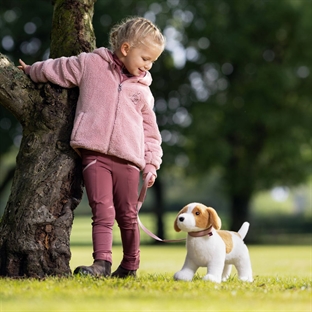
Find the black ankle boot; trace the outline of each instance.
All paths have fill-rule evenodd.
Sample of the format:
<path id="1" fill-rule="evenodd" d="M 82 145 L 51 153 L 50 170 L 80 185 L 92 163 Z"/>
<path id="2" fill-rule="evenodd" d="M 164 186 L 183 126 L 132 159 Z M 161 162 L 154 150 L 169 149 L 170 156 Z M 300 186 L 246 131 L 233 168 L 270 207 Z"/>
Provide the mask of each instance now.
<path id="1" fill-rule="evenodd" d="M 116 271 L 113 272 L 111 276 L 111 277 L 122 278 L 132 277 L 136 277 L 136 270 L 129 270 L 122 268 L 124 267 L 119 266 Z"/>
<path id="2" fill-rule="evenodd" d="M 99 277 L 103 276 L 104 277 L 109 277 L 111 274 L 111 264 L 109 261 L 101 260 L 95 260 L 93 264 L 90 266 L 80 266 L 75 269 L 73 273 L 74 274 L 91 275 L 89 276 Z"/>

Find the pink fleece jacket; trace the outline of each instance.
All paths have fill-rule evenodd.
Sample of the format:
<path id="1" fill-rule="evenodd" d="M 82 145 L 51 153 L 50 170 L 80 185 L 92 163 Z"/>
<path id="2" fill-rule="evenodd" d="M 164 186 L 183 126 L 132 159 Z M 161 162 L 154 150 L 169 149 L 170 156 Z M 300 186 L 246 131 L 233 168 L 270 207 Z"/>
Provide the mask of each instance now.
<path id="1" fill-rule="evenodd" d="M 90 53 L 83 53 L 77 56 L 65 57 L 38 62 L 26 68 L 26 72 L 34 82 L 51 82 L 66 88 L 79 87 L 79 95 L 70 145 L 79 153 L 80 148 L 97 151 L 109 155 L 113 155 L 131 162 L 138 166 L 144 173 L 151 172 L 156 175 L 156 170 L 160 168 L 162 154 L 161 143 L 161 138 L 153 109 L 154 99 L 149 87 L 152 81 L 151 74 L 147 72 L 139 77 L 128 77 L 122 73 L 122 67 L 107 48 L 100 48 Z"/>

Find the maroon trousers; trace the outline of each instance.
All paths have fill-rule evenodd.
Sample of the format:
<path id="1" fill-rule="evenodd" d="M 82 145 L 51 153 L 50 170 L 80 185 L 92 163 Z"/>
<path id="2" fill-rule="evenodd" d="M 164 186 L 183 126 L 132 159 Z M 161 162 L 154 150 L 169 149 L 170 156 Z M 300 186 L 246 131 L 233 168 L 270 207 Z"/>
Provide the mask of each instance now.
<path id="1" fill-rule="evenodd" d="M 138 185 L 139 187 L 140 172 L 139 168 L 125 160 L 115 157 L 88 150 L 81 150 L 84 182 L 90 206 L 92 210 L 92 228 L 93 254 L 94 260 L 105 260 L 112 263 L 112 247 L 113 239 L 112 232 L 115 219 L 120 229 L 121 237 L 123 248 L 123 258 L 121 264 L 122 267 L 129 270 L 138 270 L 140 259 L 140 234 L 138 226 L 137 217 Z"/>

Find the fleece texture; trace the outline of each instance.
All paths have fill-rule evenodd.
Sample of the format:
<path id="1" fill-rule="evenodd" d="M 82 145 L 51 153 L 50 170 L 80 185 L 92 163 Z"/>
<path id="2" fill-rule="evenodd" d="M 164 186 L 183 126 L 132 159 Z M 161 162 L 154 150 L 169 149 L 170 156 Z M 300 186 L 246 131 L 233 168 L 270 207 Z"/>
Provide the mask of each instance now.
<path id="1" fill-rule="evenodd" d="M 35 63 L 26 68 L 26 72 L 34 82 L 51 82 L 66 88 L 79 87 L 79 95 L 70 145 L 79 153 L 79 149 L 87 149 L 121 158 L 133 163 L 146 173 L 151 172 L 156 175 L 156 170 L 160 168 L 162 154 L 161 143 L 161 138 L 153 109 L 154 105 L 154 99 L 149 87 L 152 81 L 151 75 L 148 71 L 138 77 L 133 76 L 129 77 L 123 73 L 122 65 L 107 48 L 99 48 L 90 53 L 82 53 L 77 56 L 57 58 Z"/>

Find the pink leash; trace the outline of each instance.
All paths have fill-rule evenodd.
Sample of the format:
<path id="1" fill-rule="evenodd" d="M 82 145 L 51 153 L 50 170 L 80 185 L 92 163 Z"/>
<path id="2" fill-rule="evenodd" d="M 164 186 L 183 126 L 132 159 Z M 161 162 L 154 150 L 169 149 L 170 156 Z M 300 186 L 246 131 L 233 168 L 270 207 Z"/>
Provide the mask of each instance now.
<path id="1" fill-rule="evenodd" d="M 138 214 L 142 206 L 147 192 L 148 184 L 149 181 L 152 175 L 152 173 L 148 173 L 144 181 L 138 200 L 137 208 L 138 212 Z M 138 217 L 137 217 L 139 225 L 144 232 L 154 239 L 158 241 L 169 243 L 186 241 L 184 240 L 186 239 L 167 240 L 162 239 L 157 236 L 150 231 L 144 226 L 139 217 L 139 214 Z"/>

